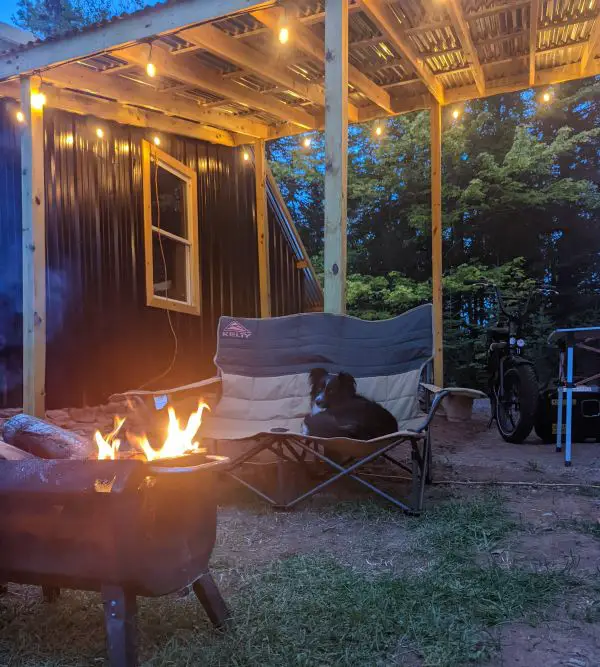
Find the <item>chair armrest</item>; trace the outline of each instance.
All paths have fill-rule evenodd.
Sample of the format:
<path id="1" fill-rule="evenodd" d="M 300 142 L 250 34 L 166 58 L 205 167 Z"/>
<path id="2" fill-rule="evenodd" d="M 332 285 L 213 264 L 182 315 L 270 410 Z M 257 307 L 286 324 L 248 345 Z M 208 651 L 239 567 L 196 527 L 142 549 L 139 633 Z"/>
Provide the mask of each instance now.
<path id="1" fill-rule="evenodd" d="M 421 433 L 428 428 L 436 413 L 445 398 L 453 395 L 466 397 L 474 399 L 481 398 L 489 398 L 484 392 L 477 390 L 466 388 L 441 388 L 433 385 L 422 383 L 422 386 L 434 395 L 433 401 L 425 421 L 414 432 Z"/>
<path id="2" fill-rule="evenodd" d="M 175 387 L 170 389 L 156 390 L 131 390 L 126 392 L 114 394 L 110 396 L 109 400 L 117 400 L 121 398 L 136 397 L 153 396 L 170 395 L 176 393 L 193 389 L 208 387 L 221 382 L 222 378 L 218 376 L 181 386 Z"/>

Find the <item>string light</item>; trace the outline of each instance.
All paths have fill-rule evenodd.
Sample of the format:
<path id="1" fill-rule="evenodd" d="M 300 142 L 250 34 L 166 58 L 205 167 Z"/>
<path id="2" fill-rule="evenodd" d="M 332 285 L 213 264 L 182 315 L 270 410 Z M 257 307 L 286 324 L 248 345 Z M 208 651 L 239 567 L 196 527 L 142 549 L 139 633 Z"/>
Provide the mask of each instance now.
<path id="1" fill-rule="evenodd" d="M 245 161 L 249 161 L 250 157 L 249 153 L 246 151 L 244 151 L 243 156 L 243 160 Z"/>
<path id="2" fill-rule="evenodd" d="M 16 119 L 19 123 L 23 123 L 25 121 L 25 117 L 24 113 L 20 110 L 19 109 L 16 113 Z"/>
<path id="3" fill-rule="evenodd" d="M 280 43 L 284 45 L 288 42 L 289 38 L 289 28 L 287 27 L 281 27 L 279 31 L 279 39 Z"/>
<path id="4" fill-rule="evenodd" d="M 99 139 L 102 139 L 104 136 L 104 132 L 102 128 L 97 128 L 96 130 L 96 134 Z"/>
<path id="5" fill-rule="evenodd" d="M 543 102 L 547 103 L 548 102 L 550 101 L 550 93 L 546 91 L 546 92 L 543 93 L 542 98 Z"/>
<path id="6" fill-rule="evenodd" d="M 150 44 L 148 61 L 146 67 L 146 71 L 147 75 L 151 78 L 155 77 L 156 73 L 156 68 L 152 61 L 152 48 L 153 46 L 151 42 Z"/>
<path id="7" fill-rule="evenodd" d="M 381 136 L 383 131 L 381 125 L 378 124 L 375 128 L 375 133 L 377 137 Z"/>
<path id="8" fill-rule="evenodd" d="M 160 138 L 158 136 L 154 136 L 153 141 L 156 146 L 160 146 L 161 142 Z"/>
<path id="9" fill-rule="evenodd" d="M 72 134 L 68 134 L 67 136 L 66 134 L 65 141 L 66 145 L 71 146 L 74 144 L 74 137 Z"/>
<path id="10" fill-rule="evenodd" d="M 31 100 L 30 102 L 32 110 L 41 111 L 46 103 L 46 97 L 43 93 L 39 92 L 35 92 L 31 94 Z"/>
<path id="11" fill-rule="evenodd" d="M 452 117 L 456 120 L 458 119 L 460 115 L 460 111 L 458 109 L 454 109 L 452 112 Z"/>
<path id="12" fill-rule="evenodd" d="M 313 140 L 309 137 L 305 137 L 303 141 L 303 146 L 306 148 L 310 148 L 312 141 Z"/>

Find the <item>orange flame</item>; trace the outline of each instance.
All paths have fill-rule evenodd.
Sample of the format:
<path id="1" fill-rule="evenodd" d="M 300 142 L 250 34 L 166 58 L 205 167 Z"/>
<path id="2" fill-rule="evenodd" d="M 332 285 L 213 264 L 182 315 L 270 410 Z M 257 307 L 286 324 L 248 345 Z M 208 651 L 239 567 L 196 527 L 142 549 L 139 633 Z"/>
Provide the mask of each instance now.
<path id="1" fill-rule="evenodd" d="M 114 429 L 104 437 L 97 430 L 95 434 L 95 439 L 98 449 L 98 460 L 107 460 L 105 459 L 115 460 L 120 446 L 120 439 L 116 438 L 117 435 L 126 419 L 115 416 L 114 421 Z"/>
<path id="2" fill-rule="evenodd" d="M 182 429 L 173 408 L 169 405 L 168 410 L 169 422 L 167 436 L 161 448 L 156 450 L 151 446 L 146 434 L 140 436 L 127 432 L 129 442 L 142 451 L 149 462 L 158 459 L 172 458 L 194 453 L 200 453 L 204 451 L 194 439 L 202 423 L 202 416 L 204 409 L 210 409 L 206 403 L 200 400 L 197 410 L 190 415 L 186 426 Z M 95 437 L 98 448 L 98 459 L 116 459 L 120 440 L 113 440 L 125 420 L 115 420 L 115 429 L 105 438 L 97 431 Z"/>

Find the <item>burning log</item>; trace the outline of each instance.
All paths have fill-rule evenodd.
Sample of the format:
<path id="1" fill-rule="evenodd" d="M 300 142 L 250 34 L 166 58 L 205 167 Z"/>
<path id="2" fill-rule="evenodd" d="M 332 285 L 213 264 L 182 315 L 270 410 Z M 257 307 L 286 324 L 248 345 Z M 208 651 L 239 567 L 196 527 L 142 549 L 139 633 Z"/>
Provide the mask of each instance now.
<path id="1" fill-rule="evenodd" d="M 0 460 L 19 461 L 34 458 L 36 457 L 32 454 L 23 450 L 8 444 L 0 440 Z"/>
<path id="2" fill-rule="evenodd" d="M 92 442 L 76 434 L 29 415 L 19 414 L 6 421 L 3 427 L 3 438 L 6 443 L 35 456 L 46 459 L 79 459 L 96 458 L 96 449 Z"/>

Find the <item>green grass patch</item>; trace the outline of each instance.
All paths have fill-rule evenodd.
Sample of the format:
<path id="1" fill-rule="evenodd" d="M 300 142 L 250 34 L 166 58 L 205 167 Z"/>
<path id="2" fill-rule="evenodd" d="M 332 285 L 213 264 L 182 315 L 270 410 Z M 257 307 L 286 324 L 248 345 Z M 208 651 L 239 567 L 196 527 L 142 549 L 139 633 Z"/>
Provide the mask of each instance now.
<path id="1" fill-rule="evenodd" d="M 199 605 L 192 598 L 149 600 L 141 604 L 142 653 L 147 667 L 210 665 L 214 667 L 325 667 L 367 667 L 403 663 L 402 652 L 415 652 L 426 666 L 462 665 L 485 659 L 497 648 L 491 629 L 510 620 L 534 618 L 555 602 L 572 584 L 566 572 L 536 572 L 478 564 L 477 554 L 487 550 L 516 527 L 496 495 L 472 502 L 452 502 L 432 510 L 416 520 L 394 515 L 394 521 L 404 521 L 413 533 L 415 546 L 406 552 L 406 574 L 398 578 L 343 566 L 332 558 L 315 554 L 285 559 L 255 571 L 242 570 L 227 595 L 235 616 L 235 629 L 224 637 L 213 634 Z M 60 667 L 104 664 L 102 613 L 98 597 L 72 592 L 51 609 L 36 601 L 8 598 L 0 602 L 0 665 L 25 667 Z M 370 506 L 364 521 L 380 518 L 383 531 L 387 514 Z"/>

